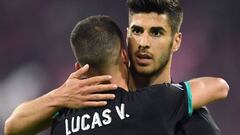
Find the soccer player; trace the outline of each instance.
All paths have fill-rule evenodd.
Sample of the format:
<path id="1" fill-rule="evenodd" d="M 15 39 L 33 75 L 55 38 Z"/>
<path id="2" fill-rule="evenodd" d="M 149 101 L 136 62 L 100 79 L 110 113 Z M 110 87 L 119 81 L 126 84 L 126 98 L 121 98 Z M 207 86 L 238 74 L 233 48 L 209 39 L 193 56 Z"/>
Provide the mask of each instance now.
<path id="1" fill-rule="evenodd" d="M 92 16 L 81 21 L 76 25 L 71 34 L 71 45 L 77 61 L 76 68 L 78 69 L 82 65 L 89 64 L 91 68 L 88 72 L 87 77 L 105 74 L 109 74 L 113 77 L 111 81 L 105 83 L 116 83 L 118 86 L 117 90 L 111 92 L 117 96 L 114 100 L 110 100 L 106 106 L 98 108 L 68 109 L 68 108 L 60 110 L 54 121 L 51 134 L 54 135 L 134 135 L 173 135 L 175 130 L 176 123 L 183 119 L 188 118 L 192 111 L 192 107 L 197 108 L 210 102 L 221 99 L 226 97 L 227 93 L 227 87 L 223 87 L 219 89 L 214 89 L 206 87 L 207 81 L 213 81 L 216 79 L 210 78 L 203 78 L 198 80 L 192 81 L 191 85 L 187 82 L 176 84 L 165 83 L 161 84 L 157 84 L 140 89 L 137 89 L 136 92 L 128 92 L 127 78 L 128 76 L 128 69 L 126 65 L 127 61 L 127 55 L 124 48 L 124 44 L 121 32 L 117 25 L 109 17 L 103 16 Z M 199 99 L 195 97 L 202 97 Z"/>
<path id="2" fill-rule="evenodd" d="M 101 106 L 106 105 L 105 99 L 112 99 L 115 97 L 111 94 L 104 94 L 106 95 L 99 94 L 95 94 L 95 92 L 99 92 L 105 89 L 111 90 L 116 87 L 113 85 L 108 85 L 104 84 L 96 85 L 101 82 L 111 80 L 106 76 L 99 76 L 92 78 L 80 80 L 79 79 L 82 75 L 88 69 L 84 68 L 79 70 L 71 74 L 67 81 L 60 87 L 43 96 L 32 101 L 27 102 L 22 104 L 18 107 L 7 121 L 5 126 L 5 130 L 6 134 L 16 134 L 20 135 L 21 134 L 34 134 L 40 131 L 45 127 L 49 127 L 51 123 L 53 114 L 59 110 L 63 107 L 74 108 L 79 108 L 85 106 Z M 223 87 L 226 87 L 226 83 L 221 79 L 215 78 L 208 82 L 209 89 L 212 88 L 212 90 Z M 46 110 L 42 112 L 41 110 Z M 42 113 L 35 113 L 40 112 Z M 161 81 L 158 82 L 161 83 Z M 148 84 L 143 84 L 146 85 Z M 137 86 L 140 87 L 142 86 Z"/>
<path id="3" fill-rule="evenodd" d="M 99 74 L 109 74 L 114 77 L 110 81 L 108 76 L 99 76 L 87 79 L 79 80 L 83 75 L 87 71 L 89 67 L 85 66 L 81 69 L 71 74 L 67 81 L 60 87 L 43 96 L 31 101 L 21 104 L 10 117 L 6 123 L 5 128 L 5 134 L 7 135 L 11 134 L 26 135 L 35 134 L 51 124 L 53 114 L 63 108 L 61 107 L 76 108 L 86 106 L 94 106 L 107 105 L 103 100 L 99 102 L 95 100 L 112 99 L 115 97 L 110 94 L 99 94 L 104 88 L 112 89 L 117 88 L 113 85 L 95 85 L 102 81 L 114 83 L 119 85 L 118 91 L 110 93 L 116 94 L 117 99 L 108 101 L 109 105 L 103 109 L 104 108 L 92 109 L 94 112 L 87 114 L 80 114 L 75 117 L 71 117 L 68 119 L 64 119 L 65 114 L 74 114 L 77 112 L 92 111 L 90 110 L 61 110 L 58 116 L 52 134 L 56 133 L 57 129 L 65 124 L 65 134 L 72 134 L 75 132 L 91 129 L 97 129 L 93 131 L 89 131 L 90 133 L 101 130 L 99 133 L 107 132 L 106 128 L 110 126 L 112 129 L 116 129 L 115 124 L 114 123 L 123 128 L 124 134 L 131 133 L 151 133 L 163 133 L 172 134 L 175 128 L 174 123 L 185 117 L 188 112 L 191 112 L 191 105 L 187 104 L 192 102 L 187 100 L 190 94 L 187 94 L 186 90 L 189 90 L 189 85 L 181 84 L 171 85 L 169 84 L 157 85 L 140 90 L 136 93 L 126 93 L 122 88 L 127 89 L 126 79 L 127 73 L 125 65 L 127 62 L 126 54 L 123 47 L 123 43 L 118 34 L 113 37 L 113 32 L 110 32 L 109 37 L 101 31 L 101 27 L 93 27 L 100 32 L 100 40 L 106 39 L 104 43 L 109 43 L 109 39 L 112 41 L 117 40 L 115 45 L 111 43 L 103 49 L 98 47 L 94 48 L 82 49 L 87 52 L 79 54 L 75 53 L 76 56 L 82 58 L 95 60 L 99 65 L 105 68 L 94 68 L 86 75 L 91 76 Z M 198 107 L 215 99 L 225 98 L 228 90 L 228 86 L 224 80 L 216 78 L 198 78 L 190 81 L 193 97 L 193 107 Z M 114 134 L 123 133 L 118 130 L 111 130 Z M 96 41 L 92 39 L 96 36 L 88 36 L 89 41 Z M 103 66 L 104 62 L 100 59 L 105 57 L 105 66 Z M 202 98 L 196 98 L 203 94 L 206 96 Z M 82 37 L 86 36 L 86 32 L 80 35 Z M 145 126 L 152 122 L 153 126 Z M 102 124 L 107 125 L 103 128 L 97 128 L 103 126 Z M 140 121 L 147 121 L 150 123 L 144 123 Z M 79 40 L 78 38 L 74 41 L 81 41 L 84 39 Z M 121 31 L 114 25 L 118 30 L 117 34 Z M 79 68 L 79 64 L 76 64 L 76 68 Z M 78 119 L 81 119 L 81 126 Z M 87 26 L 86 30 L 91 30 Z M 96 57 L 87 57 L 92 55 Z M 85 64 L 80 58 L 82 64 Z M 94 42 L 95 45 L 100 45 L 102 44 L 97 44 Z M 108 55 L 104 55 L 104 51 Z M 161 108 L 165 106 L 165 110 Z M 104 18 L 110 21 L 109 18 Z M 89 50 L 94 52 L 89 52 Z"/>
<path id="4" fill-rule="evenodd" d="M 182 36 L 180 29 L 182 23 L 183 17 L 183 13 L 182 9 L 178 0 L 128 0 L 129 16 L 128 39 L 129 50 L 129 54 L 132 66 L 131 65 L 131 70 L 135 83 L 138 88 L 151 85 L 162 83 L 171 83 L 171 71 L 170 73 L 172 59 L 173 55 L 179 48 L 181 44 Z M 192 117 L 178 124 L 176 134 L 195 135 L 219 135 L 220 131 L 218 127 L 205 107 L 203 107 L 194 111 Z"/>

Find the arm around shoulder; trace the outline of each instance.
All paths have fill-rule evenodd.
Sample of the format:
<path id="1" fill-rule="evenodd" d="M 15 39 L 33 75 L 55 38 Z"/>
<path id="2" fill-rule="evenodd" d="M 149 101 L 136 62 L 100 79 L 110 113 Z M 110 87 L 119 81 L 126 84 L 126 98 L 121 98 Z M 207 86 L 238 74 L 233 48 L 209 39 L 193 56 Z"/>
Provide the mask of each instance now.
<path id="1" fill-rule="evenodd" d="M 194 79 L 193 79 L 189 81 L 192 93 L 192 104 L 194 109 L 198 108 L 212 102 L 219 100 L 224 99 L 227 97 L 229 90 L 229 86 L 227 82 L 224 79 L 215 77 L 202 77 Z"/>
<path id="2" fill-rule="evenodd" d="M 107 105 L 107 100 L 114 99 L 114 94 L 97 94 L 100 92 L 112 90 L 118 88 L 113 84 L 101 84 L 101 82 L 109 81 L 111 78 L 108 76 L 98 76 L 86 79 L 79 79 L 82 74 L 86 73 L 88 67 L 84 67 L 72 73 L 69 77 L 64 84 L 57 88 L 42 96 L 30 101 L 20 104 L 13 112 L 9 118 L 5 121 L 4 131 L 5 135 L 32 135 L 37 133 L 48 127 L 51 125 L 54 114 L 62 108 L 71 108 L 94 107 L 98 107 Z"/>

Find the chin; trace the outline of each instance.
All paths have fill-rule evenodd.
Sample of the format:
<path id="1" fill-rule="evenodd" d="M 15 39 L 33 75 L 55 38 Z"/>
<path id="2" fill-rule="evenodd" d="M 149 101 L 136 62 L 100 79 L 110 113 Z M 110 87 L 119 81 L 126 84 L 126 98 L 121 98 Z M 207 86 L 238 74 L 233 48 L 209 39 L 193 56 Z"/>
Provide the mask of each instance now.
<path id="1" fill-rule="evenodd" d="M 143 67 L 139 68 L 136 68 L 135 72 L 140 75 L 143 76 L 152 76 L 150 75 L 154 74 L 154 70 L 152 69 L 147 68 L 149 67 Z"/>

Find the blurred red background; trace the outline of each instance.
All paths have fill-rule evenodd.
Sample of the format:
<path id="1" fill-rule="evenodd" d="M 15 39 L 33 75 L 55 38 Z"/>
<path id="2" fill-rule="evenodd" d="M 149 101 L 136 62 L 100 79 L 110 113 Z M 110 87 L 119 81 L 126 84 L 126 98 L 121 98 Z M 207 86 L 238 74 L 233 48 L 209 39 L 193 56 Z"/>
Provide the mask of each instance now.
<path id="1" fill-rule="evenodd" d="M 0 109 L 0 132 L 3 132 L 3 126 L 4 122 L 16 106 L 22 102 L 39 96 L 61 85 L 67 77 L 74 69 L 74 64 L 75 60 L 72 54 L 69 43 L 69 36 L 72 29 L 77 22 L 87 16 L 101 14 L 112 16 L 126 34 L 127 20 L 127 9 L 125 1 L 106 0 L 102 1 L 96 0 L 81 1 L 77 0 L 52 0 L 48 1 L 38 0 L 33 1 L 27 0 L 10 0 L 1 0 L 0 3 Z M 202 1 L 183 0 L 182 4 L 184 11 L 184 21 L 182 26 L 183 40 L 181 48 L 175 55 L 172 70 L 173 80 L 177 82 L 200 76 L 219 76 L 225 78 L 228 82 L 231 89 L 228 99 L 212 104 L 208 106 L 214 118 L 222 131 L 222 135 L 239 135 L 240 130 L 239 128 L 240 122 L 239 92 L 240 62 L 240 47 L 239 43 L 240 31 L 239 24 L 240 26 L 239 8 L 240 2 L 236 0 L 200 0 Z M 46 135 L 50 132 L 47 130 L 39 134 Z"/>

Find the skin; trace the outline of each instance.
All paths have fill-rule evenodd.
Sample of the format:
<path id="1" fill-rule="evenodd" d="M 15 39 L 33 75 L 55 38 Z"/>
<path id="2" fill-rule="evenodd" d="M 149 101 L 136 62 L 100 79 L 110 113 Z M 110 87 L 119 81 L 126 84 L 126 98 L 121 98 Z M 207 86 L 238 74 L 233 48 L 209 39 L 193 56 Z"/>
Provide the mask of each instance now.
<path id="1" fill-rule="evenodd" d="M 108 75 L 106 76 L 97 76 L 90 78 L 81 80 L 80 78 L 84 76 L 89 69 L 88 64 L 82 68 L 70 74 L 66 81 L 59 87 L 50 91 L 50 92 L 33 100 L 22 103 L 17 107 L 6 121 L 5 120 L 4 133 L 6 135 L 33 135 L 51 126 L 54 114 L 62 108 L 66 107 L 69 108 L 95 107 L 99 107 L 104 106 L 107 104 L 106 100 L 110 100 L 115 98 L 115 95 L 111 94 L 95 94 L 103 91 L 113 90 L 118 87 L 114 84 L 101 84 L 102 82 L 111 81 L 112 77 Z"/>
<path id="2" fill-rule="evenodd" d="M 168 22 L 168 16 L 164 14 L 159 15 L 159 14 L 151 12 L 152 13 L 143 13 L 133 14 L 130 18 L 128 33 L 129 57 L 132 65 L 131 70 L 134 77 L 134 81 L 137 87 L 141 87 L 156 84 L 167 82 L 171 82 L 170 70 L 171 66 L 172 59 L 174 52 L 176 52 L 180 46 L 181 43 L 182 35 L 180 32 L 173 34 L 170 26 Z"/>
<path id="3" fill-rule="evenodd" d="M 139 88 L 147 86 L 166 82 L 169 83 L 171 82 L 171 64 L 173 55 L 179 48 L 181 44 L 182 34 L 179 32 L 173 33 L 170 25 L 169 24 L 169 20 L 167 14 L 159 14 L 152 12 L 150 13 L 138 13 L 133 15 L 129 14 L 128 42 L 129 48 L 129 55 L 132 65 L 131 69 L 134 79 L 133 81 L 137 88 Z M 190 81 L 192 89 L 192 103 L 197 106 L 193 106 L 195 109 L 199 108 L 204 104 L 205 104 L 209 101 L 215 101 L 209 98 L 213 97 L 219 94 L 225 94 L 223 92 L 210 93 L 213 94 L 207 98 L 203 100 L 203 97 L 207 95 L 203 90 L 207 88 L 210 92 L 216 86 L 221 86 L 217 84 L 222 84 L 226 83 L 223 79 L 219 78 L 204 78 L 207 80 L 199 80 L 197 79 Z M 212 85 L 206 86 L 207 83 L 215 84 L 215 86 Z M 200 89 L 200 91 L 195 91 L 194 87 Z M 199 81 L 201 83 L 199 86 Z"/>
<path id="4" fill-rule="evenodd" d="M 21 104 L 8 119 L 5 124 L 5 134 L 8 135 L 18 134 L 19 135 L 34 134 L 50 126 L 52 120 L 51 119 L 54 113 L 63 107 L 75 108 L 79 108 L 87 106 L 97 107 L 106 105 L 105 99 L 113 99 L 114 95 L 97 95 L 93 92 L 103 91 L 105 89 L 115 89 L 116 86 L 108 84 L 108 87 L 99 83 L 109 81 L 116 84 L 121 87 L 126 88 L 126 81 L 120 73 L 116 77 L 116 71 L 110 71 L 109 73 L 114 80 L 110 81 L 111 78 L 105 76 L 104 80 L 101 75 L 96 78 L 92 78 L 80 80 L 81 76 L 88 71 L 85 67 L 79 70 L 80 66 L 77 63 L 77 73 L 72 73 L 64 85 L 41 97 L 29 102 Z M 166 15 L 159 15 L 154 13 L 146 14 L 139 13 L 132 16 L 128 30 L 128 34 L 130 57 L 132 65 L 134 81 L 137 87 L 141 87 L 166 82 L 171 82 L 170 70 L 173 53 L 177 51 L 180 46 L 182 34 L 179 32 L 172 34 Z M 193 107 L 197 108 L 210 102 L 221 99 L 226 98 L 229 88 L 226 82 L 220 78 L 208 78 L 200 78 L 189 81 L 192 88 Z M 132 30 L 133 26 L 137 26 L 143 29 L 143 32 L 137 32 Z M 120 52 L 124 64 L 127 63 L 124 54 L 127 54 Z M 139 48 L 145 48 L 140 54 L 140 58 L 138 58 L 139 54 Z M 45 110 L 46 113 L 35 113 L 41 110 Z M 29 111 L 28 107 L 32 109 L 35 105 L 40 106 Z M 161 34 L 157 32 L 160 28 Z M 123 71 L 125 66 L 121 65 Z M 88 104 L 90 100 L 93 104 Z M 25 124 L 19 124 L 20 121 Z M 57 100 L 50 100 L 52 99 L 59 99 Z M 154 33 L 152 30 L 154 27 Z"/>

